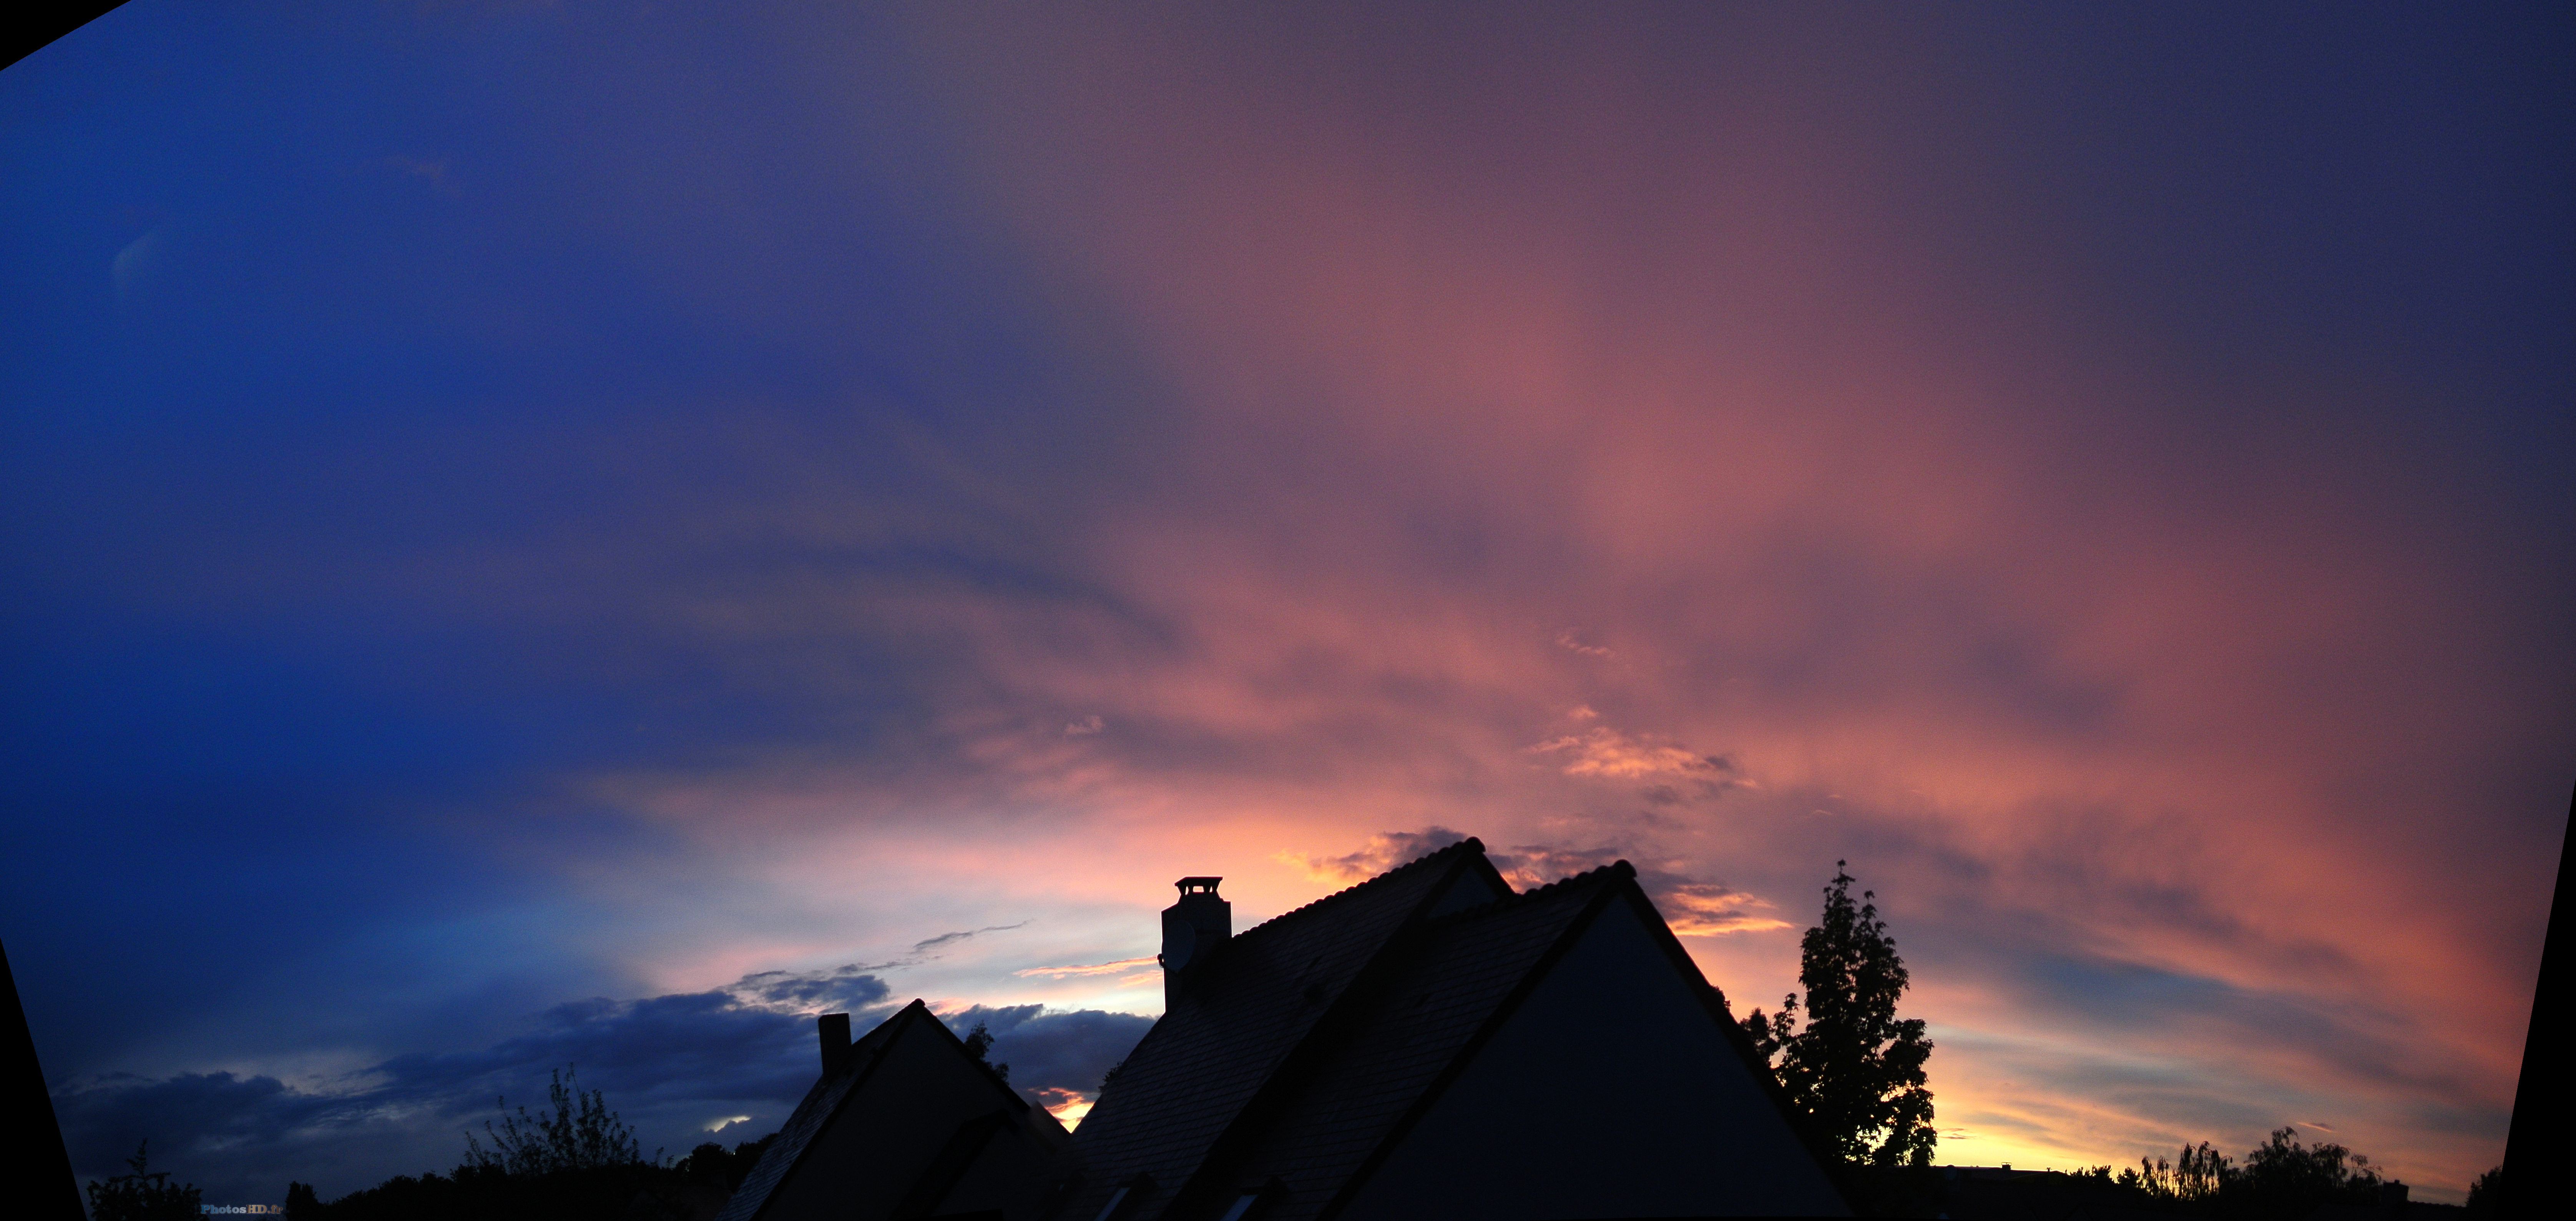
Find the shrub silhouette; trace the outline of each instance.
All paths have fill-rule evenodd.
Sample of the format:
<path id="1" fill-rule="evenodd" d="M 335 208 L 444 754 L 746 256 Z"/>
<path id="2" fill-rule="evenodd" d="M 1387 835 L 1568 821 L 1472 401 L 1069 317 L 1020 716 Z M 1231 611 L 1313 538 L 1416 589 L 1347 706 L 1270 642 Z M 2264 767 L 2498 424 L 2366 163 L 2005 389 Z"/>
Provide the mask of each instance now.
<path id="1" fill-rule="evenodd" d="M 140 1142 L 136 1154 L 128 1161 L 129 1173 L 87 1183 L 87 1189 L 91 1221 L 192 1221 L 201 1216 L 201 1191 L 193 1185 L 172 1186 L 169 1173 L 148 1171 L 148 1141 Z"/>
<path id="2" fill-rule="evenodd" d="M 494 1140 L 488 1150 L 468 1131 L 466 1165 L 513 1175 L 535 1175 L 558 1171 L 630 1165 L 644 1161 L 632 1127 L 606 1108 L 602 1091 L 581 1092 L 571 1068 L 550 1073 L 549 1111 L 532 1118 L 524 1105 L 512 1116 L 503 1097 L 495 1100 L 503 1112 L 499 1129 L 486 1120 L 486 1134 Z"/>

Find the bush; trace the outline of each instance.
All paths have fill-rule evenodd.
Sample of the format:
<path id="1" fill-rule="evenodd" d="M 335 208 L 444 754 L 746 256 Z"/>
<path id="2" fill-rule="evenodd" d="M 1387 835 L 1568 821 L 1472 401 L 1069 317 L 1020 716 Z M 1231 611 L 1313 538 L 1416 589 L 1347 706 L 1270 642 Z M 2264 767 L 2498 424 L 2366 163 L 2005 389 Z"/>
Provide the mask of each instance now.
<path id="1" fill-rule="evenodd" d="M 93 1179 L 87 1186 L 90 1218 L 94 1221 L 194 1221 L 201 1216 L 201 1191 L 193 1185 L 171 1186 L 168 1173 L 147 1171 L 148 1140 L 138 1144 L 137 1153 L 127 1162 L 129 1173 L 110 1177 L 104 1183 Z"/>
<path id="2" fill-rule="evenodd" d="M 581 1092 L 569 1068 L 550 1074 L 550 1112 L 533 1118 L 523 1105 L 514 1116 L 509 1113 L 505 1098 L 495 1100 L 503 1112 L 500 1129 L 485 1121 L 486 1135 L 493 1137 L 494 1147 L 488 1150 L 469 1132 L 466 1165 L 516 1175 L 539 1175 L 559 1171 L 633 1165 L 644 1161 L 632 1128 L 605 1107 L 602 1091 Z"/>

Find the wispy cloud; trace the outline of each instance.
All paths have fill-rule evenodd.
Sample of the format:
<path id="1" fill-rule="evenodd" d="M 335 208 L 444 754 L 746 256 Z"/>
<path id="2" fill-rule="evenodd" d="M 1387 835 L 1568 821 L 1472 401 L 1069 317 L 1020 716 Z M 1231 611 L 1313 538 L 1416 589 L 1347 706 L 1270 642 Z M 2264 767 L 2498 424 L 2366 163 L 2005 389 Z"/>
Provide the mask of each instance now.
<path id="1" fill-rule="evenodd" d="M 449 177 L 449 164 L 447 160 L 398 155 L 389 155 L 380 159 L 378 164 L 399 174 L 425 181 L 436 191 L 451 198 L 459 197 L 462 193 Z"/>
<path id="2" fill-rule="evenodd" d="M 1680 745 L 1633 736 L 1605 726 L 1579 735 L 1564 735 L 1526 747 L 1528 755 L 1558 758 L 1564 775 L 1610 779 L 1638 779 L 1665 776 L 1693 779 L 1715 791 L 1733 787 L 1755 787 L 1729 755 L 1696 752 Z"/>
<path id="3" fill-rule="evenodd" d="M 1027 926 L 1027 920 L 1022 922 L 945 933 L 916 942 L 906 954 L 881 963 L 848 966 L 841 970 L 849 971 L 882 972 L 912 968 L 936 960 L 955 947 L 983 934 L 1016 930 Z"/>
<path id="4" fill-rule="evenodd" d="M 1014 971 L 1015 976 L 1057 978 L 1126 974 L 1157 965 L 1159 959 L 1150 956 L 1096 964 L 1034 967 Z"/>
<path id="5" fill-rule="evenodd" d="M 1674 933 L 1684 936 L 1708 936 L 1792 928 L 1797 926 L 1770 913 L 1771 902 L 1721 884 L 1678 880 L 1653 892 Z"/>
<path id="6" fill-rule="evenodd" d="M 1580 655 L 1607 660 L 1616 656 L 1609 647 L 1584 643 L 1572 629 L 1559 631 L 1554 642 L 1561 648 Z"/>

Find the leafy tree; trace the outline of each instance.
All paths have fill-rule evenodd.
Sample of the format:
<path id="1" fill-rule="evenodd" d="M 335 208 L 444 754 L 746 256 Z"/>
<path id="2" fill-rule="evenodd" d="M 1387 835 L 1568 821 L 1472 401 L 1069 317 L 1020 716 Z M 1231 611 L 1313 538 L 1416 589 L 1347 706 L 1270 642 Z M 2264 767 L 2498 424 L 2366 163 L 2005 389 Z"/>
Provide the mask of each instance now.
<path id="1" fill-rule="evenodd" d="M 493 1139 L 493 1147 L 487 1150 L 469 1130 L 466 1160 L 459 1173 L 467 1167 L 519 1176 L 537 1175 L 557 1171 L 633 1165 L 644 1161 L 632 1127 L 606 1108 L 602 1091 L 581 1092 L 570 1068 L 550 1073 L 550 1112 L 531 1117 L 524 1105 L 512 1116 L 503 1097 L 495 1100 L 503 1112 L 499 1129 L 486 1120 L 486 1134 Z"/>
<path id="2" fill-rule="evenodd" d="M 694 1148 L 689 1155 L 683 1157 L 671 1168 L 685 1181 L 707 1184 L 729 1192 L 738 1188 L 777 1135 L 773 1133 L 756 1141 L 739 1142 L 730 1152 L 717 1142 L 704 1142 Z"/>
<path id="3" fill-rule="evenodd" d="M 1007 1083 L 1009 1068 L 1008 1063 L 997 1063 L 990 1060 L 987 1054 L 995 1038 L 980 1021 L 963 1040 L 966 1049 L 977 1062 L 985 1064 Z"/>
<path id="4" fill-rule="evenodd" d="M 2161 1159 L 2142 1158 L 2139 1170 L 2123 1172 L 2119 1181 L 2122 1185 L 2134 1187 L 2154 1198 L 2189 1203 L 2202 1203 L 2216 1200 L 2224 1185 L 2236 1173 L 2230 1160 L 2205 1141 L 2196 1146 L 2183 1145 L 2174 1164 Z"/>
<path id="5" fill-rule="evenodd" d="M 2502 1167 L 2499 1165 L 2480 1175 L 2470 1186 L 2466 1203 L 2468 1211 L 2475 1215 L 2489 1215 L 2499 1210 L 2502 1181 Z"/>
<path id="6" fill-rule="evenodd" d="M 1931 1123 L 1935 1113 L 1925 1065 L 1933 1045 L 1924 1038 L 1924 1022 L 1896 1018 L 1896 1004 L 1910 979 L 1867 890 L 1856 905 L 1848 892 L 1853 880 L 1839 860 L 1837 874 L 1826 887 L 1822 921 L 1803 936 L 1800 981 L 1806 990 L 1804 1029 L 1795 1026 L 1800 1003 L 1795 994 L 1785 997 L 1779 1013 L 1766 1017 L 1758 1008 L 1741 1023 L 1795 1105 L 1811 1116 L 1845 1160 L 1884 1167 L 1929 1165 L 1937 1137 Z"/>
<path id="7" fill-rule="evenodd" d="M 2305 1214 L 2326 1203 L 2376 1204 L 2383 1181 L 2366 1157 L 2333 1142 L 2304 1148 L 2294 1128 L 2285 1126 L 2272 1132 L 2267 1142 L 2248 1153 L 2240 1170 L 2225 1184 L 2224 1193 L 2241 1211 L 2257 1215 Z"/>
<path id="8" fill-rule="evenodd" d="M 2369 1164 L 2370 1159 L 2339 1144 L 2302 1145 L 2293 1127 L 2282 1127 L 2237 1163 L 2217 1151 L 2207 1142 L 2181 1148 L 2178 1162 L 2142 1158 L 2139 1169 L 2124 1171 L 2117 1182 L 2155 1200 L 2192 1206 L 2195 1211 L 2242 1217 L 2304 1216 L 2328 1204 L 2374 1206 L 2381 1203 L 2385 1181 Z"/>
<path id="9" fill-rule="evenodd" d="M 90 1217 L 95 1221 L 191 1221 L 201 1216 L 201 1190 L 193 1185 L 171 1186 L 168 1172 L 152 1172 L 147 1169 L 148 1140 L 138 1144 L 137 1154 L 127 1161 L 129 1173 L 110 1177 L 103 1183 L 94 1179 L 87 1184 Z"/>

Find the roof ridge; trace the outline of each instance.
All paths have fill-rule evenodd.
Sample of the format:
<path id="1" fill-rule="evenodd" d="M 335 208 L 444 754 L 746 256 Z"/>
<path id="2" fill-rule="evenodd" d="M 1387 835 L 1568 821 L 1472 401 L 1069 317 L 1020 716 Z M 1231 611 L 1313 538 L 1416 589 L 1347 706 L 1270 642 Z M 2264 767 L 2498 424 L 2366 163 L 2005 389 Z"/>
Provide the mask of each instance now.
<path id="1" fill-rule="evenodd" d="M 1415 870 L 1434 861 L 1469 849 L 1481 856 L 1486 850 L 1480 838 L 1470 836 L 1460 841 L 1441 847 L 1405 863 L 1273 917 L 1236 935 L 1239 939 L 1326 904 Z"/>
<path id="2" fill-rule="evenodd" d="M 1424 924 L 1445 926 L 1545 897 L 1550 898 L 1567 893 L 1574 889 L 1587 887 L 1614 880 L 1633 880 L 1637 875 L 1634 866 L 1623 858 L 1537 887 L 1443 914 Z"/>
<path id="3" fill-rule="evenodd" d="M 1633 879 L 1638 873 L 1631 863 L 1621 857 L 1608 865 L 1596 867 L 1520 893 L 1516 898 L 1527 898 L 1570 886 L 1603 880 L 1605 875 L 1615 873 L 1625 878 Z"/>

